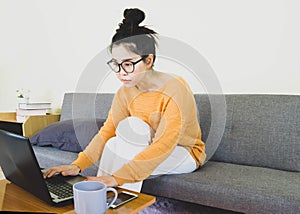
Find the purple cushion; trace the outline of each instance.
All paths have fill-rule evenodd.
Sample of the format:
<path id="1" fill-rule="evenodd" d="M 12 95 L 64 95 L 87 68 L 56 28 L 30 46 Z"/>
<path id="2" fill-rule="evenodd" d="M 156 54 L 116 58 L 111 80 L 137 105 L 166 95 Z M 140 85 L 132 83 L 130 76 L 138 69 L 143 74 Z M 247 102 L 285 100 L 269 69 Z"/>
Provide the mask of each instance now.
<path id="1" fill-rule="evenodd" d="M 67 120 L 56 122 L 51 124 L 34 135 L 30 138 L 30 142 L 34 145 L 43 146 L 52 146 L 59 149 L 67 151 L 75 152 L 79 152 L 85 149 L 91 140 L 98 132 L 101 127 L 105 121 L 104 119 L 76 119 L 72 120 Z"/>

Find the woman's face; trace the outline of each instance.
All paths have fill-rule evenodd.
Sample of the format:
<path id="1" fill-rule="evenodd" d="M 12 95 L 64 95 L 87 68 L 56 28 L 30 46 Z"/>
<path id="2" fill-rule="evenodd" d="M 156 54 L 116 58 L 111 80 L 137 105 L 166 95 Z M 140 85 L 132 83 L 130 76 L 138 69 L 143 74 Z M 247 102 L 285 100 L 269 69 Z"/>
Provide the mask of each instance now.
<path id="1" fill-rule="evenodd" d="M 139 59 L 143 58 L 141 56 L 137 54 L 132 52 L 127 48 L 123 45 L 121 44 L 119 45 L 114 45 L 112 48 L 112 60 L 116 61 L 119 64 L 125 61 L 133 62 L 137 62 L 135 65 L 134 63 L 134 69 L 132 73 L 128 73 L 124 71 L 124 70 L 121 65 L 120 68 L 120 72 L 116 73 L 117 78 L 122 82 L 125 87 L 133 87 L 137 85 L 144 77 L 148 69 L 150 69 L 149 64 L 147 64 L 142 60 Z M 126 62 L 122 64 L 126 67 Z"/>

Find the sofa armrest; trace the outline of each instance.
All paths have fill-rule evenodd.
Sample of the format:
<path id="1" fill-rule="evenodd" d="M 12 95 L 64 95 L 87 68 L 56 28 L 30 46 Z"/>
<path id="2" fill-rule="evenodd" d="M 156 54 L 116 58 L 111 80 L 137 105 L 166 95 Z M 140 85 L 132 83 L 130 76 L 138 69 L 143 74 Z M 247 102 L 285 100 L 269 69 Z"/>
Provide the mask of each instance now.
<path id="1" fill-rule="evenodd" d="M 51 124 L 60 120 L 60 115 L 58 114 L 48 114 L 46 115 L 41 115 L 31 116 L 26 119 L 22 125 L 23 133 L 24 136 L 26 137 L 30 137 L 42 129 Z"/>

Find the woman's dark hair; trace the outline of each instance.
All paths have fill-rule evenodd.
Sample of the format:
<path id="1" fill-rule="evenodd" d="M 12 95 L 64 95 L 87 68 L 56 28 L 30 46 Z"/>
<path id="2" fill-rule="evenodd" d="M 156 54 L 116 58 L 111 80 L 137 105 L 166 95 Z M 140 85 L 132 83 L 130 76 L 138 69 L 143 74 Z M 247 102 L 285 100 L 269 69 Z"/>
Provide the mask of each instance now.
<path id="1" fill-rule="evenodd" d="M 158 33 L 144 26 L 138 26 L 145 18 L 145 13 L 139 9 L 135 8 L 130 9 L 125 9 L 123 14 L 124 18 L 120 24 L 118 29 L 117 29 L 115 34 L 112 38 L 112 42 L 110 46 L 110 52 L 114 44 L 115 45 L 126 44 L 127 48 L 131 51 L 135 53 L 144 57 L 148 56 L 149 54 L 153 54 L 155 61 L 156 47 L 156 39 L 155 35 Z"/>

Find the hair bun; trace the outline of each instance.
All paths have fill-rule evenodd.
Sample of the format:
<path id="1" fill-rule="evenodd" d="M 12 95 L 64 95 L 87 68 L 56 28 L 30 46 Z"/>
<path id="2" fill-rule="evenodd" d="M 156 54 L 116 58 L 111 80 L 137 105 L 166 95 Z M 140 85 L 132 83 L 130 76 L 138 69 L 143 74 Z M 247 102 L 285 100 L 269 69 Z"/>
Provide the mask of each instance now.
<path id="1" fill-rule="evenodd" d="M 137 8 L 134 8 L 130 9 L 125 9 L 124 13 L 123 14 L 124 18 L 123 20 L 123 24 L 128 24 L 132 25 L 137 26 L 145 19 L 145 13 L 139 9 Z"/>

